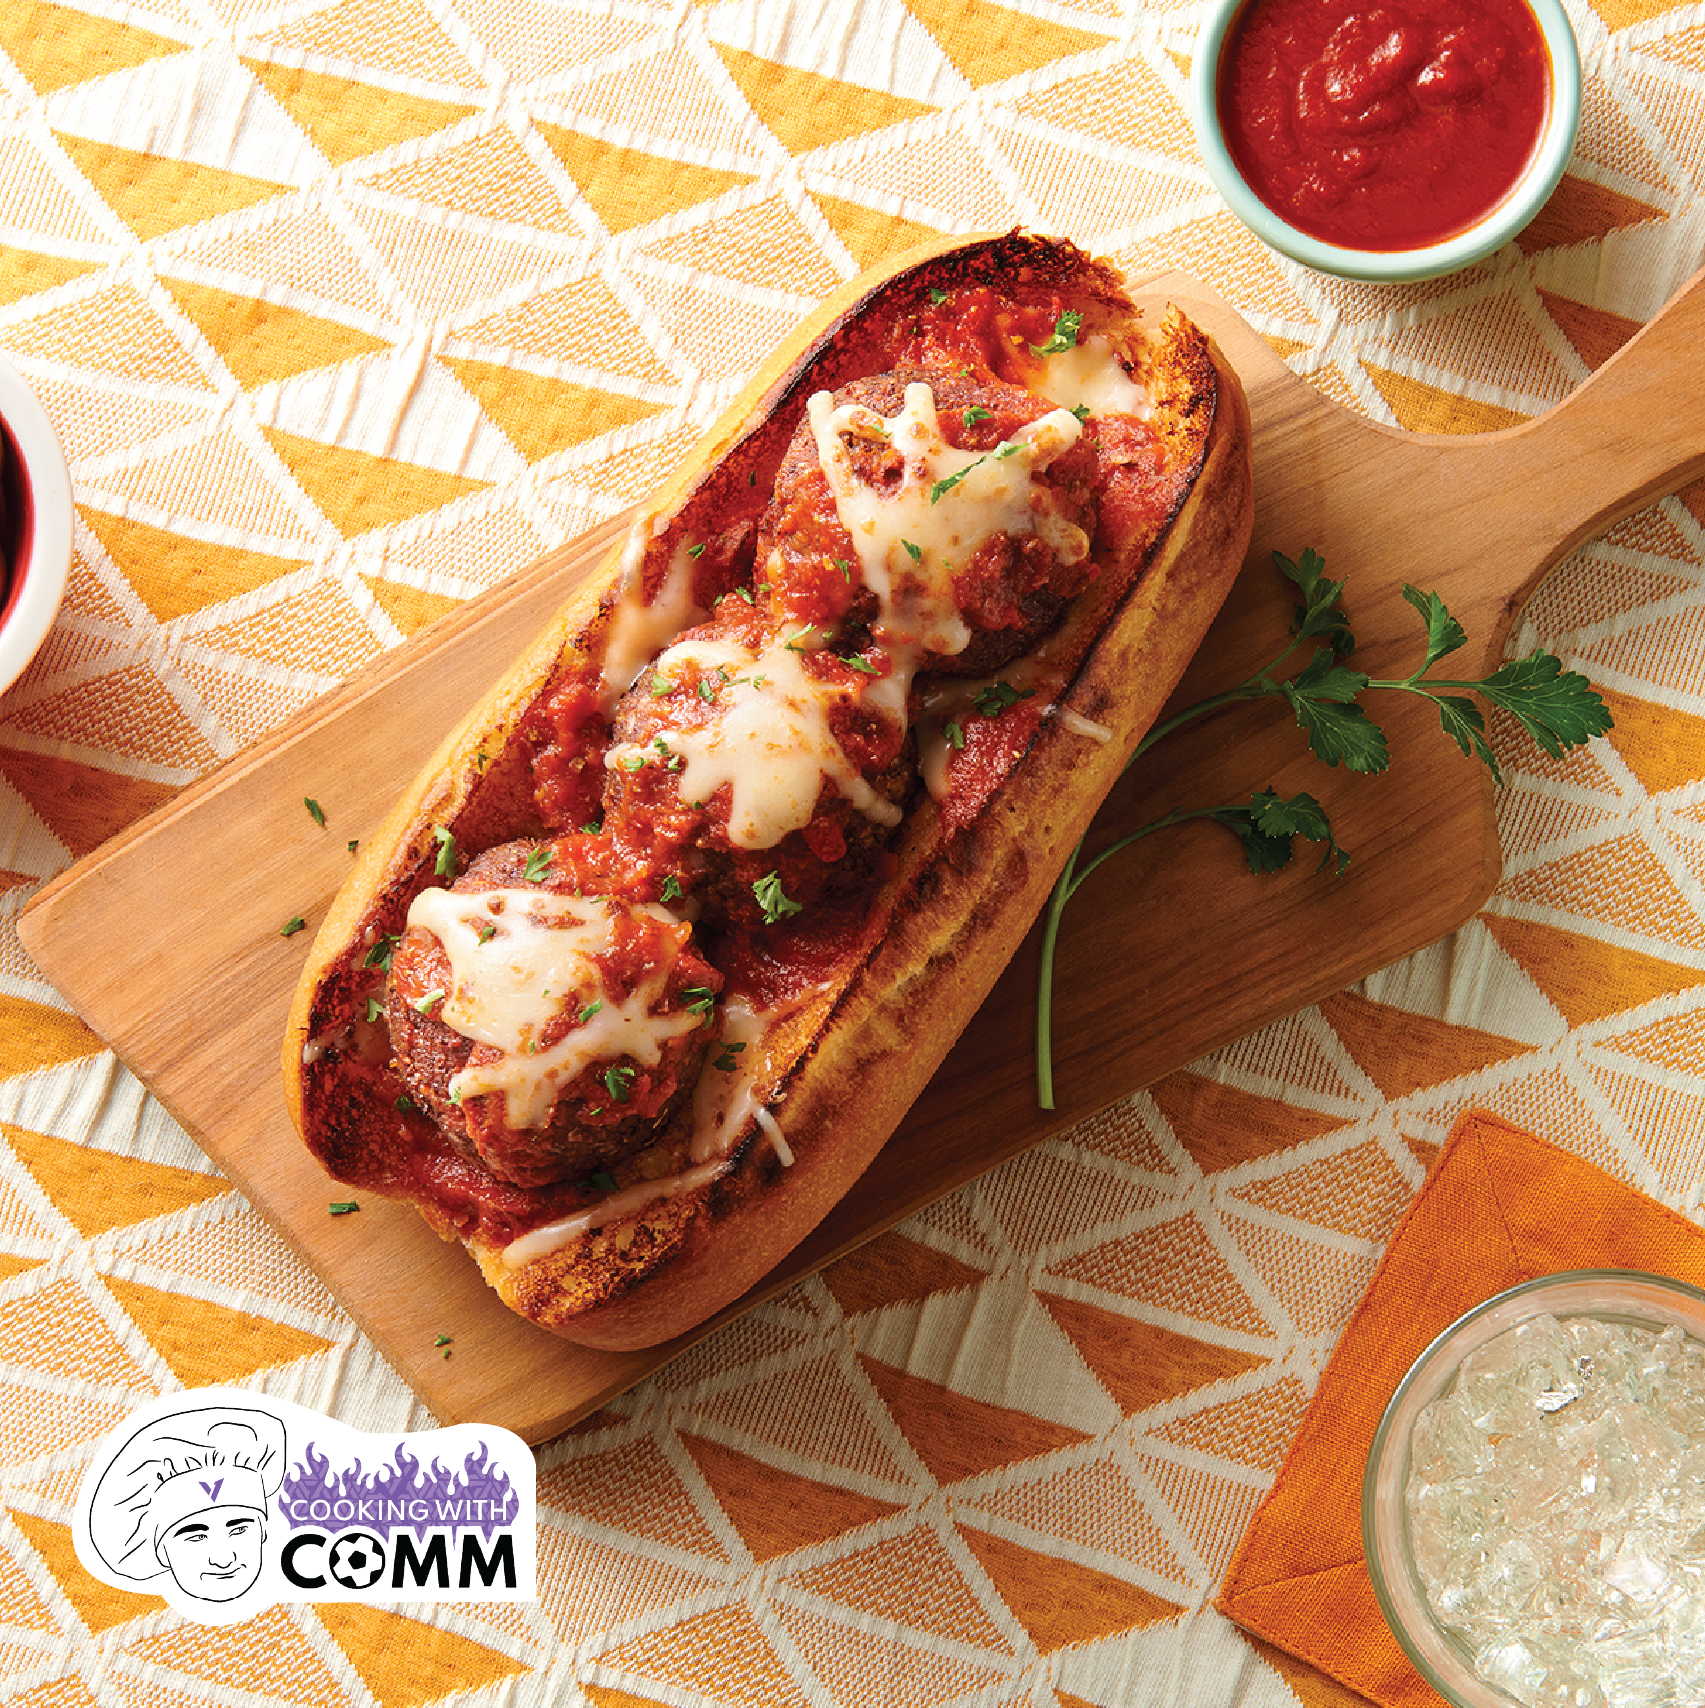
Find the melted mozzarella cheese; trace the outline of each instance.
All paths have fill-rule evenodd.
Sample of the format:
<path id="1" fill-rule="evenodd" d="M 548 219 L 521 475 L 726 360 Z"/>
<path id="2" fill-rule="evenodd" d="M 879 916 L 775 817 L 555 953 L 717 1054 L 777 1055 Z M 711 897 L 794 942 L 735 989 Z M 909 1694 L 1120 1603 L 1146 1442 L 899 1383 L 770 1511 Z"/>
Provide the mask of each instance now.
<path id="1" fill-rule="evenodd" d="M 511 888 L 469 894 L 437 889 L 423 891 L 410 906 L 407 923 L 430 931 L 442 946 L 451 968 L 450 988 L 432 1012 L 459 1035 L 502 1052 L 499 1060 L 467 1066 L 449 1081 L 452 1098 L 503 1093 L 509 1127 L 530 1130 L 546 1125 L 558 1090 L 596 1062 L 626 1057 L 650 1067 L 659 1062 L 664 1045 L 700 1023 L 693 1013 L 656 1014 L 674 957 L 654 963 L 630 995 L 618 1003 L 607 992 L 594 957 L 610 951 L 614 910 L 630 908 L 666 927 L 679 953 L 691 931 L 661 907 Z M 548 1025 L 569 1010 L 594 1010 L 553 1044 L 540 1042 Z"/>
<path id="2" fill-rule="evenodd" d="M 1043 396 L 1068 407 L 1086 406 L 1092 414 L 1125 413 L 1147 420 L 1153 413 L 1153 402 L 1146 390 L 1130 377 L 1105 335 L 1093 335 L 1079 340 L 1069 349 L 1043 357 L 1044 373 L 1038 388 Z"/>
<path id="3" fill-rule="evenodd" d="M 950 656 L 962 652 L 972 637 L 954 598 L 953 575 L 992 534 L 1040 534 L 1063 564 L 1080 562 L 1090 544 L 1082 530 L 1058 513 L 1051 493 L 1033 477 L 1078 441 L 1083 428 L 1069 409 L 1058 409 L 1019 429 L 1009 440 L 988 453 L 951 448 L 941 433 L 931 386 L 917 381 L 905 387 L 903 411 L 890 421 L 861 404 L 834 406 L 829 392 L 819 392 L 809 399 L 809 420 L 839 516 L 853 540 L 865 583 L 879 599 L 878 639 L 893 652 L 909 651 Z M 877 492 L 859 479 L 843 435 L 886 438 L 905 458 L 902 479 L 894 490 Z"/>
<path id="4" fill-rule="evenodd" d="M 601 694 L 606 712 L 627 691 L 653 657 L 682 631 L 705 616 L 693 600 L 693 561 L 684 543 L 676 548 L 656 597 L 647 604 L 643 595 L 643 565 L 649 536 L 644 520 L 631 526 L 624 549 L 621 578 L 603 658 Z"/>
<path id="5" fill-rule="evenodd" d="M 897 824 L 901 810 L 874 790 L 841 748 L 828 722 L 832 707 L 851 698 L 850 690 L 818 679 L 804 669 L 802 655 L 785 641 L 772 642 L 759 654 L 727 641 L 697 640 L 678 643 L 658 658 L 658 671 L 666 677 L 673 667 L 692 663 L 705 672 L 723 671 L 718 717 L 703 728 L 671 731 L 662 738 L 670 757 L 666 762 L 656 748 L 623 743 L 605 756 L 609 768 L 636 768 L 640 762 L 672 764 L 683 801 L 706 802 L 725 784 L 731 789 L 727 834 L 733 845 L 753 850 L 770 847 L 810 822 L 825 777 L 862 813 L 881 824 Z"/>

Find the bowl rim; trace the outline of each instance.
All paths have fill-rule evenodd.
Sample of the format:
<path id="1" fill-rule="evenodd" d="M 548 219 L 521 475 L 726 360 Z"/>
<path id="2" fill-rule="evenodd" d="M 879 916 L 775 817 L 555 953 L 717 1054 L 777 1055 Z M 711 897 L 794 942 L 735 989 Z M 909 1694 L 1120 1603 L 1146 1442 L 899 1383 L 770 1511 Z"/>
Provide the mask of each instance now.
<path id="1" fill-rule="evenodd" d="M 1197 37 L 1190 75 L 1192 118 L 1198 146 L 1210 179 L 1234 214 L 1271 248 L 1322 273 L 1374 283 L 1395 283 L 1428 278 L 1460 269 L 1502 247 L 1535 216 L 1561 180 L 1577 141 L 1582 111 L 1582 70 L 1578 42 L 1562 0 L 1522 0 L 1537 21 L 1552 64 L 1551 99 L 1538 146 L 1518 182 L 1477 224 L 1443 242 L 1404 250 L 1359 250 L 1325 242 L 1298 229 L 1256 196 L 1234 163 L 1218 122 L 1217 95 L 1220 66 L 1226 42 L 1244 12 L 1258 0 L 1210 0 Z"/>
<path id="2" fill-rule="evenodd" d="M 68 582 L 71 562 L 73 502 L 69 473 L 57 433 L 27 380 L 0 356 L 0 422 L 20 465 L 29 500 L 29 544 L 19 579 L 0 609 L 0 695 L 23 674 L 51 630 Z"/>
<path id="3" fill-rule="evenodd" d="M 1365 1463 L 1361 1492 L 1361 1527 L 1364 1561 L 1377 1604 L 1394 1639 L 1421 1676 L 1445 1701 L 1461 1708 L 1521 1708 L 1517 1700 L 1475 1674 L 1431 1618 L 1423 1590 L 1399 1549 L 1385 1550 L 1380 1525 L 1382 1488 L 1396 1491 L 1395 1522 L 1399 1537 L 1407 1527 L 1400 1493 L 1407 1480 L 1407 1427 L 1412 1427 L 1415 1413 L 1439 1391 L 1465 1355 L 1497 1334 L 1556 1307 L 1559 1315 L 1651 1323 L 1678 1319 L 1654 1315 L 1652 1307 L 1659 1299 L 1673 1298 L 1697 1339 L 1705 1339 L 1705 1287 L 1656 1272 L 1622 1268 L 1580 1268 L 1537 1276 L 1499 1291 L 1454 1319 L 1415 1357 L 1384 1408 Z M 1417 1605 L 1427 1622 L 1425 1636 L 1418 1636 L 1403 1612 L 1405 1601 Z M 1627 1298 L 1604 1297 L 1617 1288 L 1645 1293 L 1647 1308 Z M 1391 1476 L 1382 1479 L 1387 1454 L 1395 1448 L 1403 1454 Z M 1442 1372 L 1438 1387 L 1414 1399 L 1434 1372 Z"/>

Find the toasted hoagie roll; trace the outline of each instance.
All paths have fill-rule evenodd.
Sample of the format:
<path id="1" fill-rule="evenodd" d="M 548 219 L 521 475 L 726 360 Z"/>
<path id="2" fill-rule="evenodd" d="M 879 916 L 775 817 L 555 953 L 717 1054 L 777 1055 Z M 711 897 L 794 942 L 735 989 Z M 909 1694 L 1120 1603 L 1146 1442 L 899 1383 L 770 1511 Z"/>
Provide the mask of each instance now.
<path id="1" fill-rule="evenodd" d="M 849 288 L 791 338 L 634 524 L 626 542 L 439 750 L 363 853 L 311 946 L 283 1048 L 286 1097 L 305 1141 L 337 1181 L 410 1200 L 443 1236 L 461 1240 L 511 1308 L 567 1339 L 616 1349 L 656 1344 L 692 1328 L 748 1290 L 820 1220 L 876 1156 L 996 979 L 1088 822 L 1180 677 L 1238 571 L 1252 527 L 1248 413 L 1239 385 L 1200 330 L 1174 308 L 1147 325 L 1114 270 L 1064 243 L 1016 234 L 941 243 Z"/>

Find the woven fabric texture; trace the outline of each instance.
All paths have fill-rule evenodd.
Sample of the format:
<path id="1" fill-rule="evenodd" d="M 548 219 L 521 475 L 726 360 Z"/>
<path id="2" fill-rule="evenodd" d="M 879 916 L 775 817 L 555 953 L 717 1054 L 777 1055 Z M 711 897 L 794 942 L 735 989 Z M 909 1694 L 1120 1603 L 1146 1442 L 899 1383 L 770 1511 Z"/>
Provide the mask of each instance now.
<path id="1" fill-rule="evenodd" d="M 1205 280 L 1326 397 L 1395 429 L 1474 434 L 1528 419 L 1562 400 L 1663 305 L 1705 254 L 1705 24 L 1698 6 L 1568 0 L 1587 71 L 1584 126 L 1564 183 L 1519 243 L 1449 279 L 1373 290 L 1278 260 L 1224 210 L 1195 151 L 1186 95 L 1201 6 L 1179 0 L 10 0 L 0 8 L 0 352 L 34 388 L 64 441 L 77 503 L 71 587 L 49 642 L 0 703 L 0 1695 L 31 1708 L 222 1705 L 926 1708 L 1343 1708 L 1346 1684 L 1229 1621 L 1215 1599 L 1391 1237 L 1461 1115 L 1484 1109 L 1696 1223 L 1705 1165 L 1705 487 L 1663 498 L 1566 559 L 1520 616 L 1510 650 L 1552 649 L 1605 695 L 1616 730 L 1558 762 L 1496 724 L 1504 878 L 1484 910 L 1450 939 L 1175 1073 L 953 1195 L 721 1332 L 540 1451 L 539 1602 L 290 1607 L 217 1631 L 93 1582 L 75 1562 L 69 1525 L 82 1466 L 141 1399 L 207 1383 L 248 1384 L 376 1430 L 431 1422 L 331 1296 L 28 961 L 15 920 L 43 883 L 440 615 L 645 495 L 779 338 L 840 281 L 924 236 L 1021 224 L 1068 237 L 1136 274 L 1174 267 Z"/>

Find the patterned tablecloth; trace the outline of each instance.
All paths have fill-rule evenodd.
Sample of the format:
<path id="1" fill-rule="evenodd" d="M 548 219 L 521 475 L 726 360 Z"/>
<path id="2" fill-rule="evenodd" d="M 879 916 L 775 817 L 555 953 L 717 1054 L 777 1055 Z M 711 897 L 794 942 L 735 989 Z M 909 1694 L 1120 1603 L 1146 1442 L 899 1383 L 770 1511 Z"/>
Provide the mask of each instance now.
<path id="1" fill-rule="evenodd" d="M 1276 260 L 1226 213 L 1195 154 L 1185 96 L 1200 8 L 1187 0 L 716 0 L 8 0 L 0 9 L 0 351 L 28 377 L 62 436 L 77 499 L 73 581 L 46 649 L 0 704 L 0 1694 L 35 1708 L 232 1704 L 743 1704 L 1330 1705 L 1344 1690 L 1240 1633 L 1210 1602 L 1392 1229 L 1460 1111 L 1488 1107 L 1696 1218 L 1705 1156 L 1705 490 L 1664 499 L 1568 559 L 1531 602 L 1511 646 L 1546 645 L 1589 676 L 1616 712 L 1616 731 L 1560 763 L 1501 737 L 1503 883 L 1456 937 L 1167 1079 L 967 1188 L 722 1332 L 540 1453 L 538 1602 L 290 1606 L 217 1630 L 93 1581 L 72 1554 L 71 1503 L 95 1444 L 147 1397 L 213 1383 L 242 1384 L 377 1430 L 431 1422 L 337 1306 L 25 959 L 14 921 L 42 882 L 434 617 L 646 492 L 770 345 L 837 281 L 923 235 L 1026 223 L 1143 270 L 1178 266 L 1217 287 L 1297 371 L 1347 407 L 1406 429 L 1473 433 L 1521 420 L 1563 399 L 1697 267 L 1705 250 L 1705 11 L 1647 0 L 1568 0 L 1587 71 L 1584 128 L 1564 185 L 1521 241 L 1462 275 L 1410 288 L 1363 289 Z"/>

